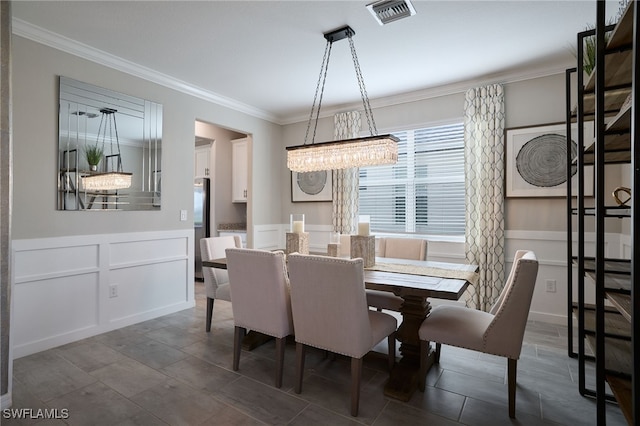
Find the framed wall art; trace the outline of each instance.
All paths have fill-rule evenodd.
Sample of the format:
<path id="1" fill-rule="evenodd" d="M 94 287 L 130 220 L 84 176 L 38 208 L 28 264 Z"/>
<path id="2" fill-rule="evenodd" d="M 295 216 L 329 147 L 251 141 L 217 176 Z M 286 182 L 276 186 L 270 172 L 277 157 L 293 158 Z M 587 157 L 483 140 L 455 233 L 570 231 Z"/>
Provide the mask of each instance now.
<path id="1" fill-rule="evenodd" d="M 292 202 L 309 202 L 332 201 L 332 171 L 320 171 L 301 173 L 291 172 L 291 196 Z"/>
<path id="2" fill-rule="evenodd" d="M 566 197 L 567 166 L 566 161 L 567 150 L 566 137 L 566 123 L 560 123 L 530 127 L 505 129 L 505 163 L 506 197 Z M 585 196 L 593 196 L 594 178 L 593 166 L 584 166 Z M 584 139 L 586 147 L 594 139 L 594 126 L 592 121 L 584 123 Z M 571 131 L 572 144 L 571 155 L 574 159 L 577 154 L 577 124 L 573 124 Z M 577 169 L 574 165 L 572 169 L 572 195 L 577 196 Z"/>

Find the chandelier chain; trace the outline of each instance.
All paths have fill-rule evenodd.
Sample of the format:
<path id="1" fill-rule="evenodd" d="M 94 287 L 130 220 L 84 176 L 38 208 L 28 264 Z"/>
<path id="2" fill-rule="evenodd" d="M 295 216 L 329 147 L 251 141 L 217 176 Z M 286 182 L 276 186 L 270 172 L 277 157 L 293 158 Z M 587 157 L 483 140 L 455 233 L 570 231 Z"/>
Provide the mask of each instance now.
<path id="1" fill-rule="evenodd" d="M 311 109 L 307 126 L 304 142 L 306 146 L 310 129 L 314 114 L 314 109 L 316 112 L 316 116 L 311 143 L 314 144 L 319 115 L 322 102 L 322 98 L 326 81 L 330 55 L 331 53 L 332 42 L 327 41 L 322 61 L 321 68 Z M 315 109 L 318 98 L 318 93 L 320 93 L 317 110 Z"/>
<path id="2" fill-rule="evenodd" d="M 364 82 L 353 40 L 351 35 L 349 35 L 348 38 L 351 52 L 355 69 L 357 79 L 361 94 L 361 97 L 363 102 L 364 110 L 368 125 L 370 134 L 373 136 L 378 134 L 370 103 Z"/>
<path id="3" fill-rule="evenodd" d="M 118 160 L 117 167 L 117 172 L 122 172 L 123 170 L 121 154 L 121 151 L 119 143 L 119 138 L 116 119 L 115 118 L 115 112 L 111 114 L 113 117 L 113 122 L 116 140 L 118 157 L 117 160 Z"/>

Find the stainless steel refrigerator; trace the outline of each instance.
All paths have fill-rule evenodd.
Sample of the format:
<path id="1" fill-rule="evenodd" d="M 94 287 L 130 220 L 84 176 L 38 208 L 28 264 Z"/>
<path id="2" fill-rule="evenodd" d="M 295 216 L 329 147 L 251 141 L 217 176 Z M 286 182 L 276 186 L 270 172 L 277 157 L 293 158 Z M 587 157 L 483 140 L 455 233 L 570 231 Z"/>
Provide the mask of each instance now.
<path id="1" fill-rule="evenodd" d="M 195 265 L 195 279 L 200 281 L 204 280 L 202 272 L 202 259 L 200 247 L 200 238 L 210 237 L 210 182 L 209 178 L 199 178 L 194 180 L 194 223 Z"/>

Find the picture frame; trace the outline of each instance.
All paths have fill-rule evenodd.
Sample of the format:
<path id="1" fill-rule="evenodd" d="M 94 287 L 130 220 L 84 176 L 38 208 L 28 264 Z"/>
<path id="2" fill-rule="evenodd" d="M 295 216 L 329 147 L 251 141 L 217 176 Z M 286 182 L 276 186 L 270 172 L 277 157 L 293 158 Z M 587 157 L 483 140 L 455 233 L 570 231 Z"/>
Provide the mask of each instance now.
<path id="1" fill-rule="evenodd" d="M 522 127 L 505 129 L 505 185 L 507 198 L 524 197 L 566 197 L 566 123 L 557 123 L 536 126 Z M 585 196 L 592 197 L 594 192 L 594 166 L 584 166 Z M 584 141 L 587 146 L 594 138 L 594 121 L 584 122 Z M 571 129 L 571 137 L 574 142 L 575 151 L 573 157 L 577 152 L 577 123 L 573 123 Z M 577 196 L 577 169 L 572 178 L 572 197 Z"/>
<path id="2" fill-rule="evenodd" d="M 320 171 L 303 173 L 291 172 L 291 202 L 324 202 L 333 200 L 333 189 L 332 170 Z"/>

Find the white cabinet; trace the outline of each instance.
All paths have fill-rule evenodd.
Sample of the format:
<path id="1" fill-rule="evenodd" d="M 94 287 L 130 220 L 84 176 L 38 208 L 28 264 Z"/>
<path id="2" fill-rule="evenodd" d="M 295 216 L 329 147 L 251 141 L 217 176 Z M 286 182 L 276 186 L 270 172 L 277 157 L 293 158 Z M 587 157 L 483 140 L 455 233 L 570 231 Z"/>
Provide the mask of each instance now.
<path id="1" fill-rule="evenodd" d="M 194 178 L 203 178 L 210 177 L 210 154 L 211 150 L 209 145 L 204 146 L 199 146 L 195 148 Z"/>
<path id="2" fill-rule="evenodd" d="M 248 194 L 248 139 L 246 138 L 231 140 L 232 146 L 232 202 L 247 202 Z"/>

